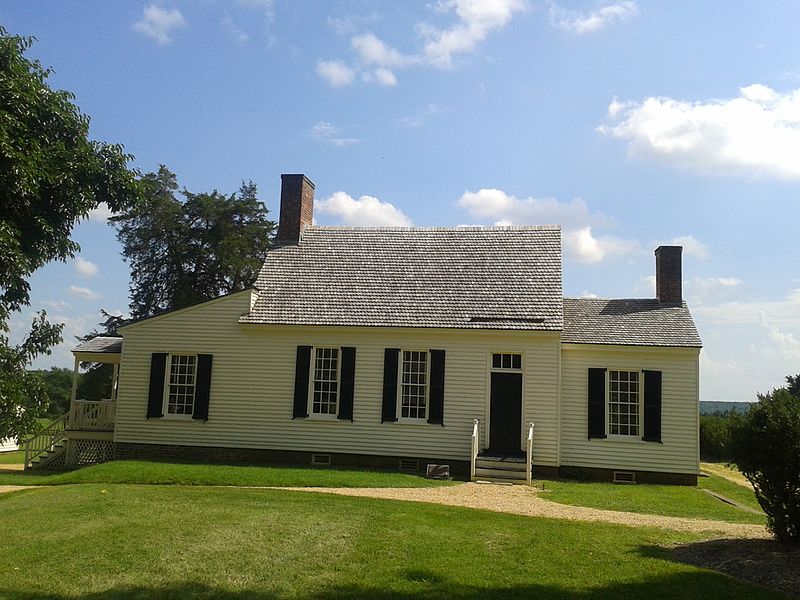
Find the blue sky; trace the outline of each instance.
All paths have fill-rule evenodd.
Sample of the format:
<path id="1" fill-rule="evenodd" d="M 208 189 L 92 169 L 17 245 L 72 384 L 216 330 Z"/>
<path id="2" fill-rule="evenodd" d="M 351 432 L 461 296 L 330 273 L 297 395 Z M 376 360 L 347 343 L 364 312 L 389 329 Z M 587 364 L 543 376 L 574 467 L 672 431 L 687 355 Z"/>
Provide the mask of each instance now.
<path id="1" fill-rule="evenodd" d="M 664 242 L 684 245 L 684 292 L 705 344 L 701 360 L 701 399 L 746 401 L 783 383 L 783 376 L 800 372 L 800 242 L 800 53 L 797 38 L 800 4 L 751 2 L 463 0 L 415 2 L 287 2 L 260 0 L 85 3 L 60 0 L 0 5 L 0 21 L 12 33 L 38 37 L 31 54 L 55 70 L 50 85 L 75 92 L 77 105 L 92 118 L 91 137 L 124 145 L 144 173 L 166 164 L 189 190 L 235 192 L 242 180 L 254 179 L 269 208 L 277 213 L 281 172 L 303 172 L 316 183 L 315 218 L 319 224 L 450 226 L 462 224 L 562 224 L 566 296 L 653 297 L 654 248 Z M 101 321 L 99 310 L 126 311 L 128 273 L 113 232 L 99 210 L 73 231 L 83 250 L 73 262 L 48 265 L 32 276 L 32 307 L 12 322 L 12 337 L 23 335 L 34 310 L 45 308 L 52 319 L 65 322 L 65 343 L 35 366 L 70 365 L 73 339 Z"/>

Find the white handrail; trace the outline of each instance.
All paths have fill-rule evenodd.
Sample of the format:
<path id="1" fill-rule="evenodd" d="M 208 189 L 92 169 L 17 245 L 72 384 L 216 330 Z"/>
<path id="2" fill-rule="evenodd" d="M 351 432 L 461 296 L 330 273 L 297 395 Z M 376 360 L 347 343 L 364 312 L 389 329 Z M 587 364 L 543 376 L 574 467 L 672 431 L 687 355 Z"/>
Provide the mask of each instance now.
<path id="1" fill-rule="evenodd" d="M 69 414 L 68 428 L 75 430 L 89 430 L 110 431 L 114 430 L 116 402 L 108 400 L 93 401 L 79 400 L 75 400 Z"/>
<path id="2" fill-rule="evenodd" d="M 527 457 L 526 468 L 526 475 L 527 483 L 530 487 L 532 483 L 532 476 L 533 440 L 534 424 L 532 421 L 528 423 L 528 432 L 526 442 L 526 453 Z"/>
<path id="3" fill-rule="evenodd" d="M 35 459 L 53 450 L 58 443 L 64 438 L 67 419 L 69 412 L 59 418 L 43 429 L 28 439 L 23 441 L 24 451 L 25 449 L 24 468 L 28 470 Z"/>
<path id="4" fill-rule="evenodd" d="M 473 421 L 473 430 L 471 438 L 471 457 L 470 480 L 475 481 L 476 462 L 480 447 L 479 440 L 479 426 L 480 420 L 476 418 Z"/>

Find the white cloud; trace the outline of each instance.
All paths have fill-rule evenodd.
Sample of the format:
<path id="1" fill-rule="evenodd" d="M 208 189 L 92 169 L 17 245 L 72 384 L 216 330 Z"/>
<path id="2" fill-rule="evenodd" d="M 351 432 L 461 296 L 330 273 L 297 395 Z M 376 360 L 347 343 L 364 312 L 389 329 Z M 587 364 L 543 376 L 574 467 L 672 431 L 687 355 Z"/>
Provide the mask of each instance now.
<path id="1" fill-rule="evenodd" d="M 370 72 L 362 74 L 362 78 L 365 81 L 374 81 L 379 84 L 389 87 L 397 86 L 397 79 L 393 72 L 389 69 L 381 67 Z"/>
<path id="2" fill-rule="evenodd" d="M 692 298 L 691 304 L 707 302 L 710 299 L 719 300 L 729 296 L 738 288 L 743 284 L 742 280 L 735 277 L 705 277 L 707 278 L 696 277 L 687 282 L 687 293 L 684 295 Z"/>
<path id="3" fill-rule="evenodd" d="M 557 224 L 563 226 L 562 241 L 566 257 L 579 262 L 594 263 L 610 258 L 617 258 L 642 252 L 639 242 L 606 235 L 596 236 L 591 227 L 608 227 L 614 225 L 614 221 L 601 213 L 592 213 L 582 199 L 575 199 L 569 202 L 560 202 L 553 198 L 536 199 L 532 197 L 520 199 L 501 190 L 484 188 L 476 192 L 465 192 L 456 204 L 466 210 L 472 218 L 491 220 L 496 226 Z"/>
<path id="4" fill-rule="evenodd" d="M 578 262 L 589 263 L 597 263 L 606 259 L 619 258 L 641 253 L 642 249 L 639 242 L 606 235 L 596 236 L 592 233 L 592 228 L 587 226 L 579 229 L 563 232 L 562 239 L 564 251 L 566 256 Z"/>
<path id="5" fill-rule="evenodd" d="M 465 209 L 472 217 L 495 221 L 505 221 L 509 224 L 524 225 L 558 224 L 566 227 L 581 227 L 588 224 L 602 226 L 613 226 L 613 220 L 600 213 L 591 213 L 583 200 L 575 199 L 569 202 L 560 202 L 553 198 L 540 199 L 532 197 L 520 199 L 499 189 L 483 188 L 476 192 L 465 192 L 457 202 L 458 206 Z"/>
<path id="6" fill-rule="evenodd" d="M 427 63 L 439 68 L 448 69 L 452 67 L 453 58 L 460 54 L 473 52 L 479 43 L 483 42 L 489 33 L 504 27 L 512 20 L 514 13 L 525 9 L 525 4 L 520 0 L 442 0 L 438 6 L 441 11 L 455 10 L 459 21 L 450 28 L 441 30 L 425 25 L 418 26 L 418 32 L 426 41 L 423 53 L 424 58 Z"/>
<path id="7" fill-rule="evenodd" d="M 318 60 L 316 67 L 316 73 L 325 80 L 333 87 L 341 87 L 352 83 L 356 75 L 355 70 L 346 65 L 342 60 Z"/>
<path id="8" fill-rule="evenodd" d="M 550 5 L 550 16 L 553 26 L 577 35 L 594 33 L 618 21 L 625 21 L 636 15 L 638 11 L 636 3 L 632 1 L 624 1 L 599 7 L 591 12 L 580 12 L 566 10 L 554 2 Z"/>
<path id="9" fill-rule="evenodd" d="M 98 272 L 98 266 L 94 263 L 79 256 L 76 256 L 74 263 L 74 268 L 79 275 L 85 278 L 90 278 L 96 276 Z"/>
<path id="10" fill-rule="evenodd" d="M 397 122 L 407 127 L 416 128 L 425 125 L 432 116 L 448 112 L 449 109 L 445 108 L 431 102 L 424 110 L 416 114 L 408 115 L 397 119 Z"/>
<path id="11" fill-rule="evenodd" d="M 442 29 L 425 23 L 417 23 L 416 29 L 423 46 L 413 53 L 404 53 L 390 46 L 370 31 L 351 37 L 351 48 L 355 54 L 354 64 L 350 67 L 342 61 L 318 61 L 316 72 L 334 87 L 350 84 L 354 79 L 355 71 L 360 71 L 362 80 L 383 85 L 396 85 L 395 70 L 415 66 L 428 66 L 443 69 L 452 68 L 454 58 L 462 54 L 474 52 L 489 34 L 506 26 L 512 19 L 515 13 L 524 10 L 525 4 L 524 0 L 440 0 L 433 6 L 439 13 L 455 13 L 456 21 L 450 26 Z M 352 21 L 342 22 L 329 20 L 329 25 L 344 31 L 344 25 L 352 27 Z"/>
<path id="12" fill-rule="evenodd" d="M 719 174 L 739 176 L 765 176 L 793 180 L 800 179 L 800 89 L 782 93 L 760 84 L 740 88 L 740 95 L 734 98 L 701 102 L 689 102 L 666 98 L 649 97 L 641 102 L 620 102 L 614 99 L 609 106 L 608 117 L 614 124 L 597 127 L 599 132 L 627 141 L 630 154 L 634 156 L 647 156 L 679 168 L 705 174 Z"/>
<path id="13" fill-rule="evenodd" d="M 338 147 L 350 146 L 359 143 L 361 139 L 343 136 L 341 128 L 324 121 L 318 121 L 309 131 L 309 135 L 313 138 Z"/>
<path id="14" fill-rule="evenodd" d="M 335 217 L 342 225 L 357 226 L 411 226 L 412 222 L 404 213 L 389 202 L 383 202 L 372 196 L 365 196 L 355 199 L 343 191 L 338 191 L 327 198 L 315 204 L 315 208 L 319 213 Z"/>
<path id="15" fill-rule="evenodd" d="M 709 258 L 710 252 L 707 246 L 699 241 L 691 235 L 686 235 L 674 238 L 664 245 L 668 245 L 683 246 L 683 255 L 703 260 Z"/>
<path id="16" fill-rule="evenodd" d="M 187 26 L 187 24 L 181 12 L 175 8 L 167 10 L 160 7 L 152 3 L 143 9 L 143 15 L 142 19 L 134 23 L 131 27 L 136 31 L 152 38 L 159 44 L 164 45 L 172 41 L 171 34 L 174 30 Z"/>
<path id="17" fill-rule="evenodd" d="M 238 27 L 230 16 L 226 14 L 222 19 L 221 23 L 223 30 L 229 34 L 237 44 L 242 45 L 246 44 L 250 38 L 249 34 Z"/>
<path id="18" fill-rule="evenodd" d="M 102 298 L 101 294 L 88 288 L 71 285 L 68 289 L 69 293 L 75 296 L 84 300 L 97 300 Z"/>
<path id="19" fill-rule="evenodd" d="M 96 222 L 106 223 L 108 219 L 114 215 L 109 206 L 105 203 L 100 203 L 97 208 L 95 208 L 89 211 L 87 218 L 89 221 Z"/>

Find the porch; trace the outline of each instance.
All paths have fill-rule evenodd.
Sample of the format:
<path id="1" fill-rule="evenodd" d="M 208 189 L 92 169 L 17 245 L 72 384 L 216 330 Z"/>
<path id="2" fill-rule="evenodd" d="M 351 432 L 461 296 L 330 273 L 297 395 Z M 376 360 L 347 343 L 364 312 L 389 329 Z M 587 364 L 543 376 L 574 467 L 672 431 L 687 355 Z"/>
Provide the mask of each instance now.
<path id="1" fill-rule="evenodd" d="M 52 468 L 66 468 L 113 459 L 113 443 L 119 370 L 123 338 L 99 336 L 82 343 L 72 350 L 75 358 L 70 406 L 69 411 L 32 437 L 23 442 L 25 453 L 25 469 Z M 86 364 L 110 365 L 112 370 L 110 384 L 105 391 L 103 398 L 91 399 L 78 398 L 78 378 L 81 365 Z"/>

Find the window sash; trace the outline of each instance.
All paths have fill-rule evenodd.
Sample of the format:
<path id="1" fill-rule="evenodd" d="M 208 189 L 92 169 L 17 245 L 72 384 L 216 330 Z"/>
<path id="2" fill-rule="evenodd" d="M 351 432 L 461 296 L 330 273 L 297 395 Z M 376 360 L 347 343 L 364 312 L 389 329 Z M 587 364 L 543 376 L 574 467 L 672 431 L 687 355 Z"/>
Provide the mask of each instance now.
<path id="1" fill-rule="evenodd" d="M 398 416 L 400 421 L 423 421 L 427 418 L 430 383 L 430 353 L 426 350 L 402 350 L 399 362 L 398 392 Z"/>
<path id="2" fill-rule="evenodd" d="M 642 379 L 640 371 L 618 370 L 608 370 L 608 376 L 607 397 L 608 435 L 624 437 L 640 437 L 641 432 L 642 398 Z"/>
<path id="3" fill-rule="evenodd" d="M 492 353 L 492 357 L 491 366 L 492 370 L 509 371 L 522 371 L 522 357 L 521 353 L 506 352 L 504 353 Z"/>
<path id="4" fill-rule="evenodd" d="M 191 354 L 169 354 L 169 366 L 165 374 L 165 380 L 164 415 L 170 417 L 191 417 L 193 413 L 197 378 L 197 355 Z"/>
<path id="5" fill-rule="evenodd" d="M 338 405 L 340 382 L 341 356 L 340 348 L 326 347 L 315 347 L 313 352 L 312 373 L 310 378 L 309 411 L 310 415 L 335 417 L 338 413 Z"/>

